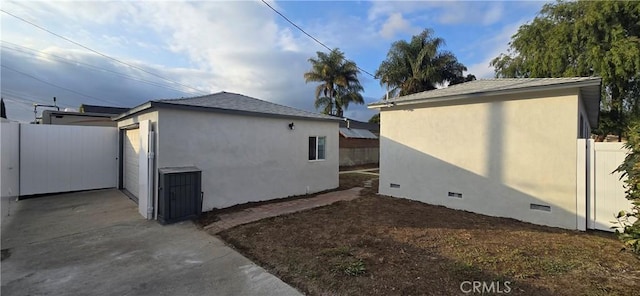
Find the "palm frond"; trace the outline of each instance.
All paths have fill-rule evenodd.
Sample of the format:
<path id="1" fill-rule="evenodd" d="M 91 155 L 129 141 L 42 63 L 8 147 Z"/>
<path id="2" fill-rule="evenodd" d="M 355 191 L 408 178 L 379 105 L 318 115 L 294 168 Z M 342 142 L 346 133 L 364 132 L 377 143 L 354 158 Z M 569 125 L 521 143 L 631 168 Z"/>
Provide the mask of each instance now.
<path id="1" fill-rule="evenodd" d="M 317 57 L 308 59 L 311 65 L 311 70 L 304 74 L 305 82 L 320 82 L 315 91 L 315 103 L 316 109 L 324 108 L 323 113 L 331 114 L 335 106 L 337 114 L 342 114 L 343 108 L 340 97 L 348 93 L 358 93 L 364 90 L 358 78 L 360 72 L 356 64 L 352 61 L 346 60 L 343 53 L 339 49 L 335 49 L 327 53 L 321 52 L 317 52 Z M 346 104 L 344 106 L 348 106 L 349 102 L 358 102 L 363 100 L 358 100 L 358 95 L 351 98 L 345 97 Z"/>
<path id="2" fill-rule="evenodd" d="M 402 40 L 393 43 L 387 55 L 386 60 L 382 62 L 375 75 L 381 81 L 381 85 L 385 85 L 390 88 L 390 95 L 405 95 L 435 89 L 436 85 L 448 81 L 463 79 L 464 81 L 463 73 L 466 69 L 463 64 L 459 63 L 454 55 L 447 51 L 442 51 L 441 48 L 445 43 L 444 39 L 433 37 L 433 30 L 427 29 L 417 35 L 413 36 L 409 42 Z"/>

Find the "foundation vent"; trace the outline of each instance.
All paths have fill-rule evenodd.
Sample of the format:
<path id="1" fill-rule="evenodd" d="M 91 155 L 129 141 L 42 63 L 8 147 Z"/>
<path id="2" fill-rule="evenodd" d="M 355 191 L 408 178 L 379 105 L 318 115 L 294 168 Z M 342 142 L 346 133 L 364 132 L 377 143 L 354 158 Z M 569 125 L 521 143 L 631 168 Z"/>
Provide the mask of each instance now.
<path id="1" fill-rule="evenodd" d="M 448 197 L 458 198 L 462 198 L 462 193 L 450 192 L 448 192 Z"/>
<path id="2" fill-rule="evenodd" d="M 530 204 L 530 209 L 532 210 L 536 210 L 550 212 L 551 210 L 550 206 L 547 205 L 533 204 L 534 203 Z"/>
<path id="3" fill-rule="evenodd" d="M 391 183 L 390 184 L 390 188 L 400 188 L 400 185 L 399 184 Z"/>

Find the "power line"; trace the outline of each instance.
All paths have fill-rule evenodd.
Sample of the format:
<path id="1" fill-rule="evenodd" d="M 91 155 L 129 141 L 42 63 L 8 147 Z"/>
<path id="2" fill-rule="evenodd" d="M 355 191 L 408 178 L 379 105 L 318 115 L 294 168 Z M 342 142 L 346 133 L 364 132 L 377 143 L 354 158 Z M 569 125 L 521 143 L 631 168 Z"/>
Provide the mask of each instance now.
<path id="1" fill-rule="evenodd" d="M 66 58 L 42 51 L 23 46 L 3 40 L 1 42 L 9 44 L 20 48 L 14 48 L 7 46 L 3 45 L 0 47 L 26 54 L 35 56 L 35 54 L 21 49 L 25 49 L 37 53 L 43 54 L 48 56 L 44 57 L 50 60 L 57 60 L 64 63 L 75 66 L 80 65 L 97 70 L 111 73 L 118 76 L 150 85 L 167 89 L 190 95 L 197 94 L 195 93 L 182 90 L 166 85 L 153 81 L 143 79 L 115 71 L 111 70 L 98 66 L 86 63 L 81 62 Z"/>
<path id="2" fill-rule="evenodd" d="M 14 99 L 23 101 L 24 102 L 28 102 L 30 106 L 33 106 L 33 104 L 48 104 L 52 103 L 50 101 L 46 101 L 41 98 L 36 98 L 30 95 L 26 95 L 19 93 L 21 92 L 11 90 L 4 88 L 1 91 L 1 92 L 3 96 L 8 96 Z M 69 107 L 73 107 L 72 106 L 63 102 L 58 102 L 58 105 L 63 108 Z"/>
<path id="3" fill-rule="evenodd" d="M 70 39 L 49 30 L 32 22 L 13 14 L 2 9 L 0 11 L 33 26 L 37 28 L 67 41 L 83 48 L 106 58 L 127 66 L 133 68 L 151 75 L 164 80 L 196 91 L 200 94 L 204 94 L 206 93 L 194 87 L 189 86 L 162 76 L 149 71 L 142 68 L 125 62 L 102 53 Z"/>
<path id="4" fill-rule="evenodd" d="M 16 91 L 11 90 L 4 88 L 1 91 L 1 92 L 3 96 L 7 95 L 8 96 L 18 98 L 23 101 L 28 102 L 32 104 L 37 103 L 43 103 L 42 100 L 34 98 L 33 96 L 27 95 L 23 95 Z"/>
<path id="5" fill-rule="evenodd" d="M 49 102 L 44 102 L 40 99 L 28 99 L 28 96 L 22 95 L 15 92 L 6 90 L 7 89 L 2 89 L 1 93 L 4 100 L 8 102 L 12 102 L 14 107 L 32 113 L 34 109 L 34 105 L 39 104 L 52 104 Z M 58 107 L 62 108 L 66 108 L 70 107 L 68 104 L 58 103 Z"/>
<path id="6" fill-rule="evenodd" d="M 20 104 L 27 108 L 33 108 L 34 102 L 29 101 L 31 100 L 22 99 L 16 96 L 11 95 L 3 91 L 2 94 L 3 94 L 2 98 L 6 101 L 15 102 L 13 103 Z"/>
<path id="7" fill-rule="evenodd" d="M 89 95 L 81 93 L 77 91 L 61 86 L 48 82 L 32 75 L 7 66 L 5 65 L 0 65 L 0 67 L 10 70 L 25 76 L 33 79 L 42 83 L 62 89 L 72 93 L 104 102 L 111 104 L 118 104 L 112 101 L 99 98 Z"/>
<path id="8" fill-rule="evenodd" d="M 277 10 L 264 0 L 260 0 L 273 11 L 293 26 L 320 45 L 330 51 L 334 50 L 332 49 L 307 32 L 299 26 L 296 24 L 283 14 Z M 361 71 L 369 75 L 374 78 L 376 78 L 374 75 L 356 65 L 357 68 Z"/>

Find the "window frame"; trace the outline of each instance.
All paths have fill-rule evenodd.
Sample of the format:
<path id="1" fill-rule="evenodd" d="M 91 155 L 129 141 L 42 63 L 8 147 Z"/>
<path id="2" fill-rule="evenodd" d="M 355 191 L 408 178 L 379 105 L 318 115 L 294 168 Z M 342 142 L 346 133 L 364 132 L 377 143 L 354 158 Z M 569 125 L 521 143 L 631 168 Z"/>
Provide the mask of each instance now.
<path id="1" fill-rule="evenodd" d="M 309 136 L 308 139 L 308 144 L 311 145 L 311 139 L 313 138 L 315 139 L 314 143 L 315 143 L 314 157 L 312 160 L 310 153 L 308 156 L 308 161 L 311 162 L 325 161 L 327 157 L 327 141 L 326 136 Z M 320 139 L 324 139 L 323 142 L 323 158 L 319 158 L 320 146 Z M 308 152 L 312 152 L 309 148 Z"/>

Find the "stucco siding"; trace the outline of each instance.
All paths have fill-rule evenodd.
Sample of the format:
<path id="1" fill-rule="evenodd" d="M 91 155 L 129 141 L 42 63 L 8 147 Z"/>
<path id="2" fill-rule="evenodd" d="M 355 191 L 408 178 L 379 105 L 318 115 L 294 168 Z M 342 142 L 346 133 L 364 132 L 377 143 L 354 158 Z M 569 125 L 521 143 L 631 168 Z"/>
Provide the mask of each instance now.
<path id="1" fill-rule="evenodd" d="M 196 166 L 202 170 L 202 190 L 204 194 L 203 211 L 245 203 L 305 194 L 338 187 L 338 122 L 317 121 L 233 115 L 218 113 L 163 109 L 160 114 L 159 129 L 162 133 L 158 147 L 162 153 L 158 158 L 157 167 Z M 308 161 L 308 136 L 326 136 L 326 161 Z M 290 130 L 288 126 L 293 121 L 296 129 Z"/>
<path id="2" fill-rule="evenodd" d="M 381 114 L 380 194 L 403 197 L 434 204 L 496 216 L 508 217 L 540 224 L 574 229 L 576 225 L 576 149 L 578 110 L 578 89 L 560 91 L 522 94 L 505 97 L 496 96 L 457 103 L 428 103 L 406 107 L 384 108 Z M 550 206 L 551 212 L 530 209 L 531 204 Z M 462 198 L 449 196 L 449 192 L 462 194 Z"/>

